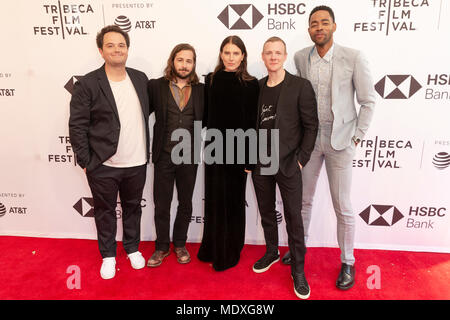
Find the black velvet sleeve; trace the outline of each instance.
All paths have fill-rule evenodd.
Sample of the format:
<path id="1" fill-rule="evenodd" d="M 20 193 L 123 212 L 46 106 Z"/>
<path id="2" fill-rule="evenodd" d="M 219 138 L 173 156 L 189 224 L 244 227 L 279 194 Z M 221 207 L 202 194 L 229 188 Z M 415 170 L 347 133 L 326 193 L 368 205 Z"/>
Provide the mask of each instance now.
<path id="1" fill-rule="evenodd" d="M 248 82 L 247 84 L 245 97 L 246 101 L 245 103 L 244 126 L 245 126 L 244 131 L 251 129 L 256 129 L 257 116 L 258 110 L 259 88 L 259 82 L 255 79 Z M 251 171 L 255 168 L 256 164 L 250 162 L 250 146 L 251 145 L 247 144 L 246 151 L 246 156 L 245 169 Z"/>
<path id="2" fill-rule="evenodd" d="M 202 127 L 208 127 L 208 119 L 209 111 L 208 113 L 209 107 L 209 91 L 211 88 L 211 73 L 210 73 L 205 77 L 204 94 L 204 105 L 203 114 Z"/>

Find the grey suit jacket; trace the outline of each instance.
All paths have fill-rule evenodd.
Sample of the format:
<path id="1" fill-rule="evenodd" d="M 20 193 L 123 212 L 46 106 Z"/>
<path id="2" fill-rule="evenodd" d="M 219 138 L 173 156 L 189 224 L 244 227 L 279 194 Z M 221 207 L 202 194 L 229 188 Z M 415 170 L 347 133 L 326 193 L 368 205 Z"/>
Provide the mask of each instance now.
<path id="1" fill-rule="evenodd" d="M 335 43 L 333 55 L 332 84 L 331 93 L 332 91 L 332 104 L 331 108 L 334 116 L 333 127 L 331 137 L 331 144 L 334 149 L 341 150 L 349 146 L 352 142 L 352 137 L 363 138 L 369 127 L 373 114 L 376 97 L 373 82 L 368 65 L 368 62 L 360 51 L 353 49 L 341 46 Z M 315 47 L 311 46 L 296 52 L 294 59 L 299 76 L 307 79 L 311 81 L 310 70 L 310 54 Z M 358 114 L 355 102 L 355 92 L 357 101 L 360 107 Z"/>

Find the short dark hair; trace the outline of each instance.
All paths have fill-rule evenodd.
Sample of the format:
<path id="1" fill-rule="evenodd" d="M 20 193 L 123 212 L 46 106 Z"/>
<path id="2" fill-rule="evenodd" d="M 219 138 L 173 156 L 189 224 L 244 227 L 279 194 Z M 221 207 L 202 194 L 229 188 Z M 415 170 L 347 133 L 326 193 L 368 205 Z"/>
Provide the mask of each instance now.
<path id="1" fill-rule="evenodd" d="M 122 30 L 119 26 L 115 25 L 110 25 L 101 29 L 101 31 L 97 33 L 96 41 L 98 49 L 102 49 L 103 47 L 103 43 L 104 35 L 107 33 L 111 32 L 115 32 L 121 34 L 125 39 L 127 47 L 131 46 L 130 45 L 130 39 L 128 33 Z"/>
<path id="2" fill-rule="evenodd" d="M 323 10 L 329 12 L 330 15 L 333 20 L 333 23 L 335 23 L 335 16 L 333 10 L 329 7 L 324 5 L 320 5 L 320 6 L 315 7 L 311 12 L 309 16 L 309 18 L 308 23 L 309 21 L 310 23 L 311 17 L 315 12 Z"/>

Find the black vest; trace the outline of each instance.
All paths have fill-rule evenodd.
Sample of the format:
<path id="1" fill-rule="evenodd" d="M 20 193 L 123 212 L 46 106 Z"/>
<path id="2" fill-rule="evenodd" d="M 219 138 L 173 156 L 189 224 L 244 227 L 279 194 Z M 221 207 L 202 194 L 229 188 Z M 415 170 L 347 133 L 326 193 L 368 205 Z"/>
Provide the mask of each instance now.
<path id="1" fill-rule="evenodd" d="M 172 94 L 171 90 L 169 90 L 167 117 L 167 121 L 165 138 L 164 151 L 170 153 L 175 145 L 179 143 L 178 141 L 171 141 L 171 136 L 173 131 L 179 128 L 187 129 L 190 133 L 191 137 L 191 148 L 190 152 L 192 152 L 193 147 L 194 129 L 194 110 L 192 100 L 193 93 L 191 90 L 191 94 L 187 104 L 181 111 Z"/>

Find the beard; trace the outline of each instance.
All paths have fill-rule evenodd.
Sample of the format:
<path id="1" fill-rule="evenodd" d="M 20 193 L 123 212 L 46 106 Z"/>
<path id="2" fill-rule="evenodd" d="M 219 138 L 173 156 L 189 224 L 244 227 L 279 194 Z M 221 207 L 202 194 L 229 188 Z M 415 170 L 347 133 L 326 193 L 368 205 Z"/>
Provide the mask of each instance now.
<path id="1" fill-rule="evenodd" d="M 178 70 L 174 70 L 174 72 L 176 76 L 177 77 L 184 80 L 188 78 L 193 74 L 194 70 L 192 70 L 188 73 L 187 73 L 184 75 L 179 73 Z M 181 69 L 183 70 L 179 70 L 182 71 L 189 71 L 185 69 Z"/>
<path id="2" fill-rule="evenodd" d="M 329 34 L 325 34 L 325 37 L 321 40 L 317 40 L 315 36 L 311 36 L 311 40 L 318 46 L 320 47 L 324 47 L 325 45 L 331 41 L 332 37 L 333 36 Z"/>

